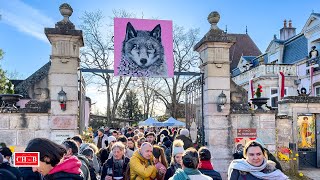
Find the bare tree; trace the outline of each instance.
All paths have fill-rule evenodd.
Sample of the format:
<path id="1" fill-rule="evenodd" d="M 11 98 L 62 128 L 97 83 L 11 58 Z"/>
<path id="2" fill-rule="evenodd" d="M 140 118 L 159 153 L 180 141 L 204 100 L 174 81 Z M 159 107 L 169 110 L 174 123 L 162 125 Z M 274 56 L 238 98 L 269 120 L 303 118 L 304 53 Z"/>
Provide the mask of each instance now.
<path id="1" fill-rule="evenodd" d="M 81 58 L 82 62 L 81 66 L 85 68 L 93 68 L 109 70 L 113 68 L 113 29 L 109 26 L 104 23 L 104 18 L 101 11 L 95 12 L 85 12 L 83 16 L 80 18 L 82 22 L 80 26 L 84 33 L 85 45 L 81 52 Z M 87 81 L 89 80 L 98 87 L 98 91 L 102 92 L 106 92 L 107 107 L 106 111 L 107 111 L 108 122 L 114 120 L 116 113 L 117 108 L 119 103 L 125 92 L 130 82 L 131 77 L 116 77 L 112 74 L 96 72 L 92 72 L 92 74 L 85 76 Z M 114 14 L 121 17 L 131 15 L 123 13 L 126 11 L 114 11 Z"/>
<path id="2" fill-rule="evenodd" d="M 190 72 L 199 71 L 198 67 L 199 65 L 199 59 L 197 53 L 193 49 L 194 45 L 198 42 L 199 29 L 194 29 L 192 28 L 187 31 L 186 32 L 182 26 L 175 26 L 173 34 L 174 35 L 173 39 L 174 47 L 174 68 L 175 72 Z M 163 81 L 165 82 L 161 85 L 159 90 L 155 90 L 156 95 L 165 105 L 171 116 L 176 118 L 178 116 L 177 111 L 178 111 L 177 106 L 182 102 L 182 98 L 184 94 L 185 85 L 189 83 L 192 77 L 188 76 L 176 75 L 172 78 L 168 79 L 164 78 Z"/>

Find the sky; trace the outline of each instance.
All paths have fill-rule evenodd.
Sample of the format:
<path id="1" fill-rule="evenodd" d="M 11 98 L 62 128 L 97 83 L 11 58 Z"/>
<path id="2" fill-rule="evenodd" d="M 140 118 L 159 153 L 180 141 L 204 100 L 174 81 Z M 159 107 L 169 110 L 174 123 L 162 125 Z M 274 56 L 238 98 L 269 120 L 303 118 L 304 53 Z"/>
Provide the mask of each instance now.
<path id="1" fill-rule="evenodd" d="M 44 33 L 44 27 L 54 27 L 54 24 L 63 19 L 59 12 L 59 6 L 63 3 L 69 3 L 73 9 L 73 14 L 70 19 L 75 24 L 77 29 L 80 24 L 80 18 L 85 11 L 91 12 L 101 10 L 106 18 L 106 24 L 110 24 L 110 20 L 108 17 L 112 16 L 112 11 L 122 9 L 134 13 L 137 17 L 150 18 L 154 18 L 166 20 L 172 20 L 174 24 L 187 28 L 200 28 L 200 39 L 209 30 L 210 26 L 207 20 L 208 14 L 213 11 L 218 11 L 221 17 L 218 26 L 221 29 L 225 30 L 227 25 L 228 33 L 235 33 L 244 34 L 247 26 L 248 33 L 261 51 L 264 52 L 275 34 L 279 37 L 279 31 L 283 26 L 283 19 L 292 20 L 292 24 L 296 29 L 299 34 L 312 12 L 320 13 L 320 1 L 264 0 L 259 1 L 253 0 L 163 0 L 152 1 L 148 0 L 95 0 L 87 1 L 67 0 L 63 1 L 59 0 L 0 0 L 0 47 L 5 53 L 4 59 L 0 63 L 1 67 L 9 73 L 16 72 L 21 79 L 25 79 L 49 61 L 49 57 L 51 52 L 51 46 Z M 89 94 L 96 97 L 90 90 L 95 88 L 88 88 Z"/>

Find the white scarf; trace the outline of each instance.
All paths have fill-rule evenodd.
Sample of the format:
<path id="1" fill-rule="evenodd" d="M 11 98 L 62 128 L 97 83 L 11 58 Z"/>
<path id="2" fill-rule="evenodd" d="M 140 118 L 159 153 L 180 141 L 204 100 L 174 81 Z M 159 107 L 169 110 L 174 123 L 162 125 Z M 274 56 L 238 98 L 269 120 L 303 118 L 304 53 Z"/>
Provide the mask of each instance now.
<path id="1" fill-rule="evenodd" d="M 265 169 L 268 163 L 266 159 L 264 161 L 262 165 L 258 167 L 254 166 L 253 166 L 250 164 L 244 159 L 235 159 L 237 160 L 233 160 L 230 165 L 228 171 L 228 177 L 231 177 L 232 170 L 235 169 L 241 171 L 247 172 L 258 178 L 262 179 L 271 180 L 277 179 L 278 180 L 285 180 L 289 179 L 286 175 L 279 170 L 277 168 L 275 171 L 268 173 L 260 172 L 264 169 Z"/>

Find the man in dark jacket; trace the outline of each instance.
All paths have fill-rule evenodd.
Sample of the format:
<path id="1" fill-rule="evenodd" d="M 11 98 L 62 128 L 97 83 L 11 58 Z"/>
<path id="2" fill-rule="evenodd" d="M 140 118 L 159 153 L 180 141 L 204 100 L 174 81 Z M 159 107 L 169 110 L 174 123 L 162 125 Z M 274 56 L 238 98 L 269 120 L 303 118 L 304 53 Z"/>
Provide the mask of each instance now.
<path id="1" fill-rule="evenodd" d="M 21 178 L 21 173 L 18 168 L 14 167 L 11 166 L 9 162 L 10 158 L 11 158 L 12 154 L 11 150 L 7 147 L 4 147 L 0 149 L 0 157 L 1 155 L 0 167 L 2 174 L 14 174 L 15 178 L 20 180 Z M 8 175 L 8 177 L 10 176 Z M 8 178 L 8 180 L 10 179 Z"/>
<path id="2" fill-rule="evenodd" d="M 187 129 L 183 129 L 180 131 L 180 135 L 175 138 L 178 139 L 179 139 L 183 141 L 184 143 L 184 149 L 186 149 L 190 147 L 193 147 L 193 144 L 190 138 L 189 137 L 189 130 Z"/>
<path id="3" fill-rule="evenodd" d="M 134 135 L 134 133 L 132 128 L 130 127 L 129 127 L 126 134 L 125 135 L 127 138 L 135 136 Z"/>
<path id="4" fill-rule="evenodd" d="M 205 147 L 201 147 L 198 151 L 200 162 L 198 166 L 198 170 L 202 173 L 208 176 L 209 176 L 214 180 L 222 180 L 220 173 L 214 170 L 210 160 L 211 160 L 211 154 L 209 150 Z"/>

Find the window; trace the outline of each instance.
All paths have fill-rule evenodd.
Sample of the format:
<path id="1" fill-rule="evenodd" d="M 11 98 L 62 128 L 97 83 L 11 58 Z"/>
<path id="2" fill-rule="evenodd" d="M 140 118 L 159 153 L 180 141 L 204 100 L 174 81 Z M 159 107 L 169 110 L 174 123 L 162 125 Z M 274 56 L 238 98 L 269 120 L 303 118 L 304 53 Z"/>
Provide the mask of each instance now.
<path id="1" fill-rule="evenodd" d="M 269 63 L 271 63 L 276 64 L 278 61 L 280 56 L 280 52 L 278 51 L 274 53 L 269 56 Z"/>
<path id="2" fill-rule="evenodd" d="M 320 86 L 315 86 L 314 88 L 315 92 L 315 96 L 320 96 Z"/>
<path id="3" fill-rule="evenodd" d="M 270 97 L 271 107 L 276 108 L 274 107 L 278 107 L 278 87 L 271 87 L 270 90 Z M 287 89 L 285 86 L 284 94 L 286 97 L 287 93 Z M 320 91 L 320 87 L 319 85 L 319 89 Z"/>

